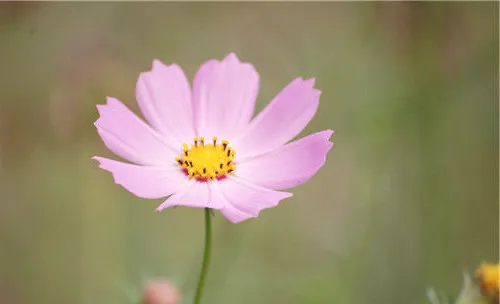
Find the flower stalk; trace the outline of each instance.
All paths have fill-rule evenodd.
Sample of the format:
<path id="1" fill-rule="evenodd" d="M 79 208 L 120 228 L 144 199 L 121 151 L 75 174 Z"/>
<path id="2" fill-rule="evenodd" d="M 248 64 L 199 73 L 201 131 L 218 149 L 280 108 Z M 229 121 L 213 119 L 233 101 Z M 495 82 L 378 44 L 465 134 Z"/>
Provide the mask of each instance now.
<path id="1" fill-rule="evenodd" d="M 201 302 L 204 287 L 205 283 L 205 279 L 208 271 L 211 253 L 211 244 L 212 226 L 211 219 L 212 213 L 210 208 L 205 208 L 205 244 L 202 265 L 200 272 L 199 280 L 197 285 L 196 292 L 194 299 L 194 304 L 200 304 Z"/>

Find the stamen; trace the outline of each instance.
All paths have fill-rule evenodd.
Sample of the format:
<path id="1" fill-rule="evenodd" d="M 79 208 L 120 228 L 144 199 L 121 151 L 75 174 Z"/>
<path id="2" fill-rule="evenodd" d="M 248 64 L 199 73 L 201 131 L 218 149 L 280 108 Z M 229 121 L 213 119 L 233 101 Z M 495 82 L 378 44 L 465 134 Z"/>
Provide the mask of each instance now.
<path id="1" fill-rule="evenodd" d="M 224 178 L 225 175 L 230 174 L 235 170 L 234 159 L 235 151 L 229 146 L 229 142 L 226 140 L 217 141 L 220 139 L 216 136 L 212 136 L 212 141 L 205 146 L 204 137 L 197 137 L 193 138 L 193 143 L 191 147 L 186 143 L 182 143 L 182 154 L 176 157 L 175 160 L 184 171 L 190 179 L 195 178 L 199 181 L 206 181 Z"/>

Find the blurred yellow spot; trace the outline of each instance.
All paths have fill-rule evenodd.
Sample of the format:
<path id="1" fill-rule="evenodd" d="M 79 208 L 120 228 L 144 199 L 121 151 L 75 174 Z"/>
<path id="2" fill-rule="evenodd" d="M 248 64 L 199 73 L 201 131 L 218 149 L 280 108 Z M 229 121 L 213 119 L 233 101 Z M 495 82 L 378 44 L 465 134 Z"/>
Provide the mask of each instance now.
<path id="1" fill-rule="evenodd" d="M 499 299 L 499 283 L 500 285 L 499 278 L 499 264 L 489 264 L 483 263 L 476 271 L 475 276 L 479 283 L 482 291 L 485 295 L 491 298 L 496 302 L 493 303 L 498 303 Z"/>
<path id="2" fill-rule="evenodd" d="M 211 142 L 205 143 L 204 137 L 194 138 L 193 144 L 190 148 L 187 143 L 183 143 L 183 154 L 175 158 L 177 163 L 183 168 L 190 178 L 195 178 L 204 181 L 211 179 L 223 178 L 227 174 L 229 174 L 235 170 L 235 166 L 233 162 L 236 151 L 230 147 L 228 141 L 222 140 L 219 144 L 217 137 L 214 136 Z"/>

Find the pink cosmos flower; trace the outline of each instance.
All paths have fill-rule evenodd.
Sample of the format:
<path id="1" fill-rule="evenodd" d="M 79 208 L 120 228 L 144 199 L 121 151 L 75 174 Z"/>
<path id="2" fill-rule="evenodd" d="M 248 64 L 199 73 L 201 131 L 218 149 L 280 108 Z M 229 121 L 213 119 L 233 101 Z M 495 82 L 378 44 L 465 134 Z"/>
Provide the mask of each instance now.
<path id="1" fill-rule="evenodd" d="M 139 118 L 117 99 L 108 97 L 107 104 L 97 106 L 100 116 L 95 125 L 104 143 L 110 150 L 130 163 L 97 157 L 101 168 L 113 174 L 114 181 L 138 197 L 152 199 L 168 197 L 156 210 L 174 206 L 206 207 L 219 210 L 226 218 L 235 223 L 257 216 L 262 209 L 274 207 L 283 199 L 291 197 L 292 193 L 280 191 L 300 185 L 310 179 L 326 161 L 326 155 L 333 145 L 329 140 L 333 130 L 319 132 L 289 143 L 311 120 L 317 109 L 321 92 L 314 88 L 314 79 L 297 78 L 289 84 L 253 119 L 254 106 L 259 88 L 259 75 L 251 64 L 240 62 L 237 56 L 231 52 L 223 61 L 210 60 L 202 65 L 195 76 L 192 90 L 182 69 L 176 64 L 166 65 L 155 59 L 151 70 L 140 74 L 137 84 L 136 93 L 138 104 L 148 124 Z"/>

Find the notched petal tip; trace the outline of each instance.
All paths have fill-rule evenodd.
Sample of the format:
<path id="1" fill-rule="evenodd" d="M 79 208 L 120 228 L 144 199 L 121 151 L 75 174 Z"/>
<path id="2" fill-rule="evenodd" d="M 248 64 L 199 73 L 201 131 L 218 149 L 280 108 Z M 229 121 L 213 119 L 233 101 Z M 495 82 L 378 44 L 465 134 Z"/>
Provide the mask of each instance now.
<path id="1" fill-rule="evenodd" d="M 296 91 L 297 93 L 300 92 L 307 92 L 318 99 L 321 94 L 321 90 L 314 88 L 316 78 L 315 77 L 307 79 L 305 79 L 301 77 L 298 77 L 294 79 L 285 87 Z"/>
<path id="2" fill-rule="evenodd" d="M 102 165 L 103 161 L 104 158 L 97 156 L 93 156 L 91 159 L 97 162 L 99 168 L 106 170 L 105 169 Z"/>
<path id="3" fill-rule="evenodd" d="M 97 162 L 99 168 L 109 172 L 112 173 L 113 177 L 113 179 L 115 182 L 116 184 L 116 180 L 114 175 L 110 167 L 106 165 L 106 161 L 108 161 L 108 159 L 101 157 L 97 156 L 93 156 L 92 159 L 93 160 Z"/>
<path id="4" fill-rule="evenodd" d="M 281 200 L 293 197 L 294 195 L 293 193 L 289 192 L 282 192 L 284 191 L 280 192 L 283 193 L 283 198 Z"/>
<path id="5" fill-rule="evenodd" d="M 165 64 L 160 60 L 156 58 L 154 59 L 153 60 L 151 68 L 152 70 L 161 66 L 166 66 L 166 64 Z"/>
<path id="6" fill-rule="evenodd" d="M 111 108 L 116 108 L 116 107 L 121 105 L 121 103 L 118 99 L 113 97 L 107 96 L 106 99 L 106 103 L 104 104 L 97 104 L 96 107 L 99 114 L 101 117 L 106 111 L 110 111 L 114 110 Z"/>
<path id="7" fill-rule="evenodd" d="M 326 138 L 328 141 L 329 145 L 328 150 L 329 150 L 334 146 L 335 142 L 333 142 L 332 137 L 334 134 L 335 136 L 335 130 L 334 130 L 329 129 L 325 131 L 326 133 Z"/>
<path id="8" fill-rule="evenodd" d="M 312 88 L 313 88 L 315 84 L 315 79 L 316 81 L 315 77 L 314 77 L 307 79 L 303 80 L 304 83 L 308 85 Z"/>
<path id="9" fill-rule="evenodd" d="M 328 129 L 322 132 L 326 133 L 325 134 L 326 139 L 330 139 L 331 137 L 335 132 L 334 130 Z"/>
<path id="10" fill-rule="evenodd" d="M 117 99 L 117 98 L 109 96 L 107 96 L 106 99 L 107 104 L 103 106 L 114 106 L 123 104 Z"/>
<path id="11" fill-rule="evenodd" d="M 154 72 L 156 70 L 164 69 L 162 70 L 171 69 L 178 69 L 182 71 L 182 68 L 177 64 L 176 63 L 166 64 L 162 61 L 158 59 L 154 59 L 152 64 L 152 68 L 150 72 Z M 149 73 L 147 72 L 142 72 L 145 73 Z"/>
<path id="12" fill-rule="evenodd" d="M 97 104 L 96 107 L 97 110 L 99 115 L 101 116 L 106 109 L 108 105 L 108 99 L 109 97 L 106 98 L 106 103 L 102 104 Z"/>
<path id="13" fill-rule="evenodd" d="M 102 118 L 105 114 L 106 110 L 106 105 L 96 105 L 99 116 L 94 122 L 94 126 L 98 129 L 100 128 L 100 123 L 101 125 Z"/>
<path id="14" fill-rule="evenodd" d="M 258 75 L 258 74 L 255 68 L 251 63 L 243 61 L 241 61 L 239 57 L 233 52 L 230 52 L 220 63 L 232 64 L 236 66 L 240 66 L 242 68 L 246 68 L 248 73 L 253 73 Z"/>
<path id="15" fill-rule="evenodd" d="M 326 151 L 327 152 L 334 146 L 334 142 L 332 140 L 331 142 L 331 137 L 334 135 L 335 131 L 330 129 L 328 129 L 324 131 L 321 132 L 324 134 L 325 144 L 324 142 Z"/>
<path id="16" fill-rule="evenodd" d="M 226 55 L 226 57 L 222 60 L 225 61 L 229 61 L 240 62 L 240 60 L 238 56 L 233 52 L 231 52 Z"/>
<path id="17" fill-rule="evenodd" d="M 281 202 L 282 201 L 289 198 L 293 197 L 293 193 L 290 192 L 280 191 L 279 192 L 280 195 L 278 201 L 277 199 L 275 205 L 272 205 L 268 208 L 273 208 L 278 206 Z M 259 212 L 262 211 L 261 209 Z"/>
<path id="18" fill-rule="evenodd" d="M 311 89 L 313 96 L 319 99 L 322 93 L 322 91 L 314 87 L 316 78 L 315 79 L 314 77 L 309 79 L 303 80 L 303 85 L 304 83 L 305 88 Z"/>
<path id="19" fill-rule="evenodd" d="M 251 63 L 243 61 L 233 52 L 230 52 L 226 57 L 222 59 L 220 63 L 222 64 L 231 65 L 235 67 L 243 68 L 244 69 L 248 69 L 247 71 L 249 72 L 258 74 L 255 69 L 255 68 Z"/>
<path id="20" fill-rule="evenodd" d="M 310 77 L 312 78 L 305 79 L 302 77 L 297 77 L 291 81 L 288 85 L 289 86 L 293 84 L 296 85 L 303 85 L 308 88 L 312 88 L 314 87 L 316 78 L 314 77 Z M 319 91 L 318 89 L 317 91 Z"/>

